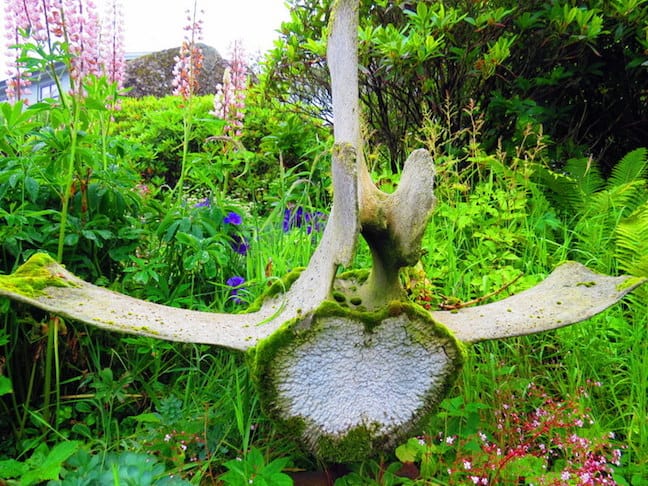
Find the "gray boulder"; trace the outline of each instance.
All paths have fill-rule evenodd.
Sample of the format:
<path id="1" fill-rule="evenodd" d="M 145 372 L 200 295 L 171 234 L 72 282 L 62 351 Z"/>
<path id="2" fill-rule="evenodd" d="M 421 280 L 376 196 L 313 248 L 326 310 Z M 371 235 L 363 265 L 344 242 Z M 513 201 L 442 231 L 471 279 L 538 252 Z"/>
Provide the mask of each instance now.
<path id="1" fill-rule="evenodd" d="M 152 53 L 127 61 L 124 88 L 130 88 L 126 96 L 135 97 L 153 96 L 160 97 L 171 95 L 174 89 L 172 82 L 174 77 L 173 70 L 176 62 L 175 57 L 179 55 L 180 47 Z M 204 57 L 203 66 L 199 75 L 198 95 L 215 94 L 217 85 L 222 82 L 224 69 L 227 65 L 227 61 L 223 59 L 215 49 L 204 44 L 198 44 L 202 51 Z"/>

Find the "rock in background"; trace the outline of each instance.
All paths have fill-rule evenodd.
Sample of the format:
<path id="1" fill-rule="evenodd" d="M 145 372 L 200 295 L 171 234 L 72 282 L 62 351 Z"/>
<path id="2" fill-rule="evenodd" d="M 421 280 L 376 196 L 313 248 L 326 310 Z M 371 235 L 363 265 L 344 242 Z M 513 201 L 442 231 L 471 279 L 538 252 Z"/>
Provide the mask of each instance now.
<path id="1" fill-rule="evenodd" d="M 174 77 L 173 70 L 176 62 L 175 57 L 179 55 L 180 47 L 152 53 L 127 61 L 124 88 L 130 88 L 126 96 L 135 97 L 151 96 L 160 97 L 171 95 L 174 88 L 172 82 Z M 198 44 L 204 56 L 203 67 L 199 75 L 199 82 L 198 95 L 204 95 L 216 92 L 216 86 L 222 82 L 224 69 L 227 65 L 227 61 L 223 59 L 215 49 L 204 44 Z"/>

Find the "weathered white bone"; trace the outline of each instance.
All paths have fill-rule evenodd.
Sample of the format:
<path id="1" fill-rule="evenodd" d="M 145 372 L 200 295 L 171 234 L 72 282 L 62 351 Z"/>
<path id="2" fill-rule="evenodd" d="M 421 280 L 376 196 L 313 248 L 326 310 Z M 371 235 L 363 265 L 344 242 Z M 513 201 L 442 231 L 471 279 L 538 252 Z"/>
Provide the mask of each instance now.
<path id="1" fill-rule="evenodd" d="M 465 343 L 536 333 L 576 323 L 606 309 L 646 280 L 632 276 L 610 277 L 594 273 L 578 263 L 568 262 L 558 267 L 544 282 L 517 295 L 486 305 L 454 311 L 428 312 L 406 300 L 398 279 L 399 268 L 417 261 L 423 233 L 435 200 L 432 191 L 434 168 L 430 155 L 425 150 L 415 151 L 406 164 L 398 190 L 390 196 L 379 191 L 372 182 L 362 156 L 358 105 L 357 58 L 358 0 L 337 0 L 333 11 L 327 56 L 331 73 L 335 127 L 332 160 L 334 199 L 331 214 L 321 241 L 307 267 L 285 291 L 266 298 L 257 311 L 246 314 L 221 314 L 190 311 L 147 302 L 86 283 L 44 254 L 36 254 L 12 275 L 0 277 L 0 295 L 100 328 L 176 341 L 210 344 L 247 352 L 264 410 L 323 459 L 346 462 L 360 460 L 394 444 L 404 436 L 411 433 L 444 395 L 462 365 Z M 338 267 L 350 264 L 360 231 L 369 244 L 374 262 L 370 274 L 337 275 Z"/>
<path id="2" fill-rule="evenodd" d="M 450 311 L 432 311 L 433 318 L 444 323 L 455 335 L 459 340 L 468 343 L 532 334 L 554 329 L 585 320 L 603 311 L 618 301 L 647 279 L 628 276 L 611 277 L 595 273 L 580 263 L 569 261 L 557 267 L 545 280 L 533 287 L 517 294 L 493 303 Z"/>

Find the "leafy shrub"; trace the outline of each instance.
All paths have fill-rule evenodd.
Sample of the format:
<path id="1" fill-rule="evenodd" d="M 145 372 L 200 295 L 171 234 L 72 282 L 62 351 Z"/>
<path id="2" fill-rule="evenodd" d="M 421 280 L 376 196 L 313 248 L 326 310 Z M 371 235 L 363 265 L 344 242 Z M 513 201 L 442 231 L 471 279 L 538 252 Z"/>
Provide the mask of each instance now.
<path id="1" fill-rule="evenodd" d="M 262 454 L 258 449 L 252 448 L 244 458 L 240 458 L 229 461 L 224 464 L 228 471 L 220 477 L 224 484 L 230 486 L 244 486 L 250 484 L 260 486 L 289 486 L 293 484 L 292 479 L 286 474 L 282 472 L 288 462 L 287 458 L 276 459 L 267 463 Z"/>
<path id="2" fill-rule="evenodd" d="M 184 133 L 183 120 L 187 110 L 191 109 L 191 115 L 196 122 L 190 135 L 189 150 L 193 158 L 204 157 L 204 145 L 209 137 L 220 135 L 225 123 L 208 113 L 213 107 L 213 96 L 192 97 L 191 104 L 179 97 L 168 96 L 163 98 L 146 97 L 137 99 L 131 98 L 122 99 L 122 109 L 115 113 L 115 123 L 113 131 L 129 143 L 130 157 L 129 162 L 147 179 L 158 178 L 160 183 L 173 187 L 180 176 Z"/>
<path id="3" fill-rule="evenodd" d="M 360 90 L 371 144 L 387 146 L 392 169 L 396 169 L 406 156 L 403 141 L 415 139 L 427 117 L 442 119 L 449 115 L 454 133 L 471 123 L 463 108 L 473 99 L 486 115 L 485 132 L 491 149 L 501 137 L 511 151 L 523 138 L 527 125 L 543 126 L 544 134 L 556 142 L 556 157 L 562 159 L 578 153 L 581 146 L 603 160 L 605 172 L 627 151 L 642 145 L 648 134 L 648 116 L 646 98 L 648 47 L 645 31 L 648 6 L 635 0 L 604 1 L 592 0 L 575 5 L 567 1 L 440 2 L 432 0 L 395 3 L 384 1 L 361 1 L 360 26 Z M 331 1 L 291 0 L 291 19 L 282 25 L 282 41 L 270 54 L 263 82 L 268 94 L 290 103 L 298 100 L 297 107 L 307 107 L 325 118 L 330 117 L 329 83 L 325 63 L 325 33 Z"/>

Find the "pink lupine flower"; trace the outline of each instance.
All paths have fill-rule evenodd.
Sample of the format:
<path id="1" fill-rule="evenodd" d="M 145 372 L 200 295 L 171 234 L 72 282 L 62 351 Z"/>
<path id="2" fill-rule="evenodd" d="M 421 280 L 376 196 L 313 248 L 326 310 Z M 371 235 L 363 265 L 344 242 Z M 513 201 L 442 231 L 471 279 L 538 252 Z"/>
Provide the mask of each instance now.
<path id="1" fill-rule="evenodd" d="M 225 69 L 223 77 L 223 83 L 217 86 L 217 91 L 214 98 L 214 109 L 211 114 L 226 121 L 227 123 L 224 130 L 227 135 L 240 137 L 242 133 L 246 93 L 247 85 L 247 64 L 241 42 L 236 40 L 233 45 L 229 66 Z"/>
<path id="2" fill-rule="evenodd" d="M 90 75 L 100 75 L 104 70 L 112 81 L 117 81 L 123 73 L 123 43 L 121 39 L 121 26 L 123 22 L 118 13 L 120 9 L 115 0 L 108 6 L 113 8 L 113 16 L 106 17 L 112 22 L 113 42 L 100 41 L 99 27 L 102 23 L 94 0 L 24 0 L 17 2 L 6 0 L 5 5 L 7 41 L 10 49 L 15 51 L 17 61 L 20 45 L 32 43 L 50 53 L 60 53 L 61 47 L 65 46 L 73 93 L 81 94 L 83 80 Z M 20 63 L 16 62 L 9 73 L 11 78 L 8 84 L 8 95 L 10 99 L 19 99 L 29 83 L 28 74 Z M 103 53 L 98 48 L 101 44 Z"/>
<path id="3" fill-rule="evenodd" d="M 187 25 L 183 28 L 186 32 L 180 51 L 179 55 L 175 57 L 176 63 L 173 70 L 174 78 L 173 83 L 174 89 L 173 94 L 181 96 L 186 100 L 198 91 L 198 77 L 203 64 L 203 57 L 202 50 L 196 45 L 202 38 L 202 20 L 198 19 L 197 4 L 194 0 L 193 11 L 186 10 L 187 18 Z"/>
<path id="4" fill-rule="evenodd" d="M 96 5 L 92 0 L 64 0 L 64 8 L 63 27 L 71 56 L 70 65 L 70 76 L 73 82 L 72 87 L 73 92 L 77 94 L 81 93 L 82 80 L 91 75 L 99 75 L 99 18 Z"/>
<path id="5" fill-rule="evenodd" d="M 121 88 L 123 85 L 125 70 L 124 34 L 123 29 L 124 22 L 123 15 L 123 6 L 120 0 L 111 0 L 106 3 L 104 12 L 102 18 L 100 38 L 99 58 L 102 72 L 110 82 L 117 83 L 117 87 Z"/>
<path id="6" fill-rule="evenodd" d="M 40 32 L 42 27 L 30 18 L 30 9 L 38 9 L 38 3 L 31 0 L 27 0 L 23 3 L 19 2 L 6 1 L 4 5 L 5 21 L 4 25 L 7 45 L 10 50 L 9 57 L 13 57 L 14 61 L 9 67 L 6 73 L 10 76 L 7 82 L 6 95 L 10 101 L 14 101 L 22 99 L 24 94 L 28 94 L 27 91 L 28 87 L 31 83 L 29 79 L 29 74 L 22 63 L 18 60 L 20 55 L 19 51 L 14 47 L 23 41 L 23 37 L 21 33 Z M 36 21 L 40 20 L 41 15 L 36 15 Z M 15 54 L 11 55 L 12 50 Z"/>

